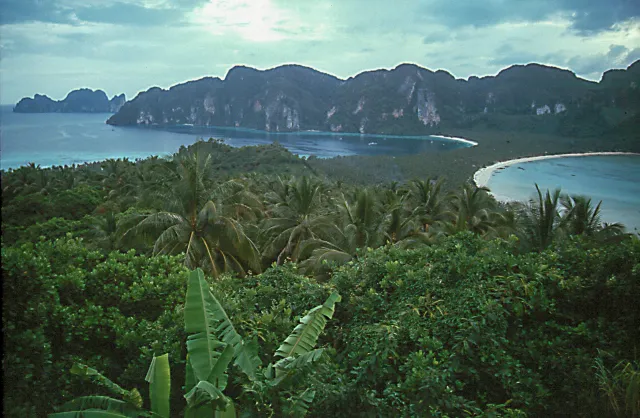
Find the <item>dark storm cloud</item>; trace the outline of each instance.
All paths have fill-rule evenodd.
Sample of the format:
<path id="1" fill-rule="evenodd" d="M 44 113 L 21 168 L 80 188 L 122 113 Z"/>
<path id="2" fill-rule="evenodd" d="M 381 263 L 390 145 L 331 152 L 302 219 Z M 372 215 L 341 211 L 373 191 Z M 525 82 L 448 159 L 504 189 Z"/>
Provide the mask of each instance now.
<path id="1" fill-rule="evenodd" d="M 640 1 L 636 0 L 563 0 L 561 3 L 565 10 L 576 14 L 571 18 L 573 28 L 582 33 L 587 34 L 596 33 L 610 28 L 615 24 L 634 18 L 640 17 Z"/>
<path id="2" fill-rule="evenodd" d="M 33 22 L 62 23 L 73 24 L 77 23 L 77 19 L 83 21 L 135 26 L 156 26 L 179 22 L 185 12 L 205 2 L 205 0 L 175 0 L 170 3 L 171 8 L 146 8 L 136 4 L 125 2 L 107 2 L 98 6 L 91 5 L 79 6 L 77 2 L 74 6 L 63 1 L 23 0 L 3 0 L 0 4 L 0 24 L 11 24 Z"/>
<path id="3" fill-rule="evenodd" d="M 559 13 L 570 20 L 572 29 L 581 34 L 586 35 L 611 29 L 615 24 L 640 17 L 640 1 L 636 0 L 488 0 L 481 1 L 473 0 L 461 0 L 457 1 L 443 0 L 433 0 L 425 3 L 422 8 L 423 16 L 428 16 L 451 28 L 467 26 L 482 27 L 508 22 L 537 22 Z"/>
<path id="4" fill-rule="evenodd" d="M 62 23 L 69 22 L 69 12 L 52 2 L 45 2 L 38 0 L 2 0 L 0 3 L 0 24 L 9 24 L 31 22 L 43 22 Z"/>
<path id="5" fill-rule="evenodd" d="M 547 16 L 548 10 L 546 6 L 547 0 L 534 1 L 524 0 L 486 0 L 482 1 L 472 0 L 460 0 L 456 1 L 446 0 L 433 0 L 424 4 L 423 12 L 427 15 L 436 19 L 441 23 L 449 27 L 471 26 L 478 27 L 489 26 L 508 21 L 517 21 L 521 20 L 532 21 L 540 20 Z"/>

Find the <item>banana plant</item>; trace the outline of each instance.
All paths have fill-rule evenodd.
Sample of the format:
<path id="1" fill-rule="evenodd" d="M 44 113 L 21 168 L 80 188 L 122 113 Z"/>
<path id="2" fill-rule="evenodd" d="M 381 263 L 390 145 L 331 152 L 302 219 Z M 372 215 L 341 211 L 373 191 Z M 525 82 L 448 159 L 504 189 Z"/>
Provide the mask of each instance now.
<path id="1" fill-rule="evenodd" d="M 227 368 L 232 361 L 248 376 L 254 377 L 260 362 L 255 345 L 246 344 L 237 332 L 220 303 L 211 292 L 202 270 L 190 271 L 185 306 L 185 328 L 188 335 L 186 343 L 187 347 L 186 382 L 185 386 L 187 406 L 184 416 L 188 418 L 223 417 L 236 417 L 235 408 L 232 400 L 223 394 L 228 382 Z"/>
<path id="2" fill-rule="evenodd" d="M 327 322 L 333 317 L 335 305 L 341 299 L 338 293 L 331 294 L 324 304 L 310 310 L 280 346 L 273 357 L 281 358 L 263 370 L 255 342 L 245 342 L 237 331 L 220 303 L 212 293 L 201 269 L 190 271 L 185 304 L 185 329 L 188 335 L 186 343 L 187 351 L 185 393 L 186 407 L 184 417 L 189 418 L 236 418 L 234 401 L 223 393 L 228 383 L 227 370 L 232 363 L 240 369 L 252 383 L 272 389 L 274 394 L 284 387 L 284 383 L 319 360 L 323 354 L 323 349 L 313 349 Z M 145 379 L 149 384 L 151 412 L 142 409 L 142 398 L 136 389 L 128 390 L 122 388 L 102 375 L 96 370 L 77 363 L 70 371 L 74 374 L 89 377 L 121 398 L 117 399 L 103 396 L 91 396 L 78 398 L 63 405 L 57 413 L 49 414 L 49 418 L 92 418 L 135 417 L 168 418 L 170 414 L 170 372 L 168 354 L 153 358 Z M 301 417 L 305 415 L 316 393 L 308 388 L 287 397 L 287 416 Z"/>
<path id="3" fill-rule="evenodd" d="M 286 381 L 291 380 L 302 371 L 321 359 L 324 352 L 322 348 L 314 349 L 318 339 L 325 327 L 328 320 L 332 318 L 335 310 L 335 304 L 341 300 L 340 295 L 334 291 L 323 304 L 314 308 L 308 312 L 276 351 L 274 357 L 281 357 L 278 361 L 268 366 L 264 373 L 267 385 L 276 390 L 284 386 Z M 298 417 L 305 417 L 311 403 L 315 397 L 315 392 L 307 388 L 288 398 L 287 416 Z"/>
<path id="4" fill-rule="evenodd" d="M 143 400 L 137 389 L 127 390 L 121 387 L 104 376 L 96 370 L 80 363 L 76 363 L 71 369 L 71 373 L 77 375 L 89 378 L 95 383 L 107 389 L 122 399 L 118 399 L 106 396 L 86 396 L 77 398 L 62 405 L 57 413 L 49 414 L 49 418 L 106 418 L 129 417 L 147 417 L 158 418 L 169 417 L 169 406 L 170 372 L 168 358 L 168 353 L 158 357 L 153 357 L 146 379 L 150 385 L 150 396 L 152 411 L 142 409 Z"/>
<path id="5" fill-rule="evenodd" d="M 324 304 L 316 307 L 309 311 L 277 350 L 274 356 L 282 358 L 267 367 L 263 373 L 257 373 L 262 364 L 257 354 L 257 345 L 252 342 L 245 342 L 235 328 L 220 303 L 210 291 L 201 269 L 190 272 L 185 307 L 185 326 L 188 334 L 187 343 L 188 358 L 186 375 L 187 405 L 186 417 L 212 417 L 214 412 L 224 418 L 236 416 L 233 401 L 223 394 L 228 378 L 225 371 L 232 361 L 252 382 L 260 384 L 264 381 L 268 387 L 276 389 L 282 386 L 285 380 L 320 359 L 324 349 L 314 349 L 320 334 L 324 329 L 328 320 L 332 318 L 336 303 L 340 301 L 339 293 L 332 293 Z M 293 416 L 304 416 L 315 395 L 313 391 L 307 389 L 289 399 L 289 410 Z"/>

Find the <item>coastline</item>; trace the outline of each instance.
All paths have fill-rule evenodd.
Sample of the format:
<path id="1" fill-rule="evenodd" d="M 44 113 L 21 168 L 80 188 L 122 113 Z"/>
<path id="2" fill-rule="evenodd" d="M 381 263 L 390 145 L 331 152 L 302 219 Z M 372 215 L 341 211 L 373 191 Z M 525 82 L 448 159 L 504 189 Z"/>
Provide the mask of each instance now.
<path id="1" fill-rule="evenodd" d="M 640 153 L 630 152 L 588 152 L 586 153 L 579 153 L 559 154 L 527 157 L 498 162 L 478 170 L 473 174 L 473 181 L 477 187 L 487 187 L 489 181 L 494 172 L 498 169 L 507 167 L 514 164 L 550 159 L 573 157 L 603 156 L 626 155 L 631 155 L 640 156 Z M 511 199 L 502 199 L 506 201 Z"/>
<path id="2" fill-rule="evenodd" d="M 430 135 L 428 136 L 439 138 L 451 140 L 461 142 L 468 144 L 472 146 L 477 146 L 478 144 L 477 142 L 469 140 L 464 138 L 456 137 L 441 135 Z"/>
<path id="3" fill-rule="evenodd" d="M 468 145 L 471 147 L 479 145 L 479 143 L 465 138 L 443 135 L 434 135 L 430 134 L 416 135 L 400 135 L 392 134 L 370 133 L 349 132 L 337 131 L 324 131 L 311 129 L 309 130 L 287 131 L 267 131 L 262 129 L 241 127 L 229 126 L 205 125 L 197 125 L 186 123 L 185 124 L 169 125 L 111 125 L 127 128 L 155 129 L 163 131 L 176 132 L 171 130 L 173 128 L 193 128 L 211 130 L 249 132 L 264 135 L 295 135 L 316 136 L 320 135 L 360 137 L 364 136 L 376 138 L 384 138 L 411 139 L 426 140 L 430 138 L 436 138 L 460 142 Z"/>

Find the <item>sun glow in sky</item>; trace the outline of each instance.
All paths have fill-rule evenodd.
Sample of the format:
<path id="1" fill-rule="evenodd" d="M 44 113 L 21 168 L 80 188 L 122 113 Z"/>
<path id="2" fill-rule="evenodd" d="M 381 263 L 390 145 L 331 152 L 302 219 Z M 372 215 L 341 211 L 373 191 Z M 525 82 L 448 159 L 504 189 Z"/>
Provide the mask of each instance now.
<path id="1" fill-rule="evenodd" d="M 411 62 L 433 70 L 444 69 L 459 77 L 491 75 L 510 65 L 537 62 L 570 69 L 582 77 L 598 81 L 606 69 L 625 67 L 640 58 L 640 2 L 613 0 L 605 2 L 586 2 L 582 0 L 540 0 L 533 2 L 514 0 L 393 0 L 74 0 L 1 0 L 0 9 L 0 103 L 15 103 L 22 97 L 40 93 L 60 100 L 72 89 L 86 87 L 104 89 L 110 96 L 124 92 L 130 98 L 152 86 L 168 87 L 177 83 L 206 76 L 224 76 L 233 65 L 242 64 L 262 69 L 286 63 L 298 63 L 345 78 L 370 69 L 395 67 L 398 63 Z"/>

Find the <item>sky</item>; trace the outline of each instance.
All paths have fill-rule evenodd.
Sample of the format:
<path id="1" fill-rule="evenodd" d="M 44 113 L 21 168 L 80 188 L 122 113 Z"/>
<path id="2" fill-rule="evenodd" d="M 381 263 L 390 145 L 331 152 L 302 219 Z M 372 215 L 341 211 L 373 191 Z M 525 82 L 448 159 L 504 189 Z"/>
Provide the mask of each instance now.
<path id="1" fill-rule="evenodd" d="M 232 66 L 241 64 L 263 69 L 295 62 L 345 79 L 365 70 L 394 67 L 402 62 L 411 62 L 433 70 L 444 69 L 458 78 L 496 74 L 509 65 L 536 62 L 570 69 L 583 78 L 598 81 L 606 69 L 626 67 L 640 58 L 640 0 L 259 0 L 0 0 L 0 104 L 13 104 L 23 97 L 41 93 L 60 100 L 71 90 L 83 87 L 103 90 L 110 96 L 124 92 L 129 99 L 152 86 L 167 88 L 178 83 L 207 76 L 223 77 Z"/>

